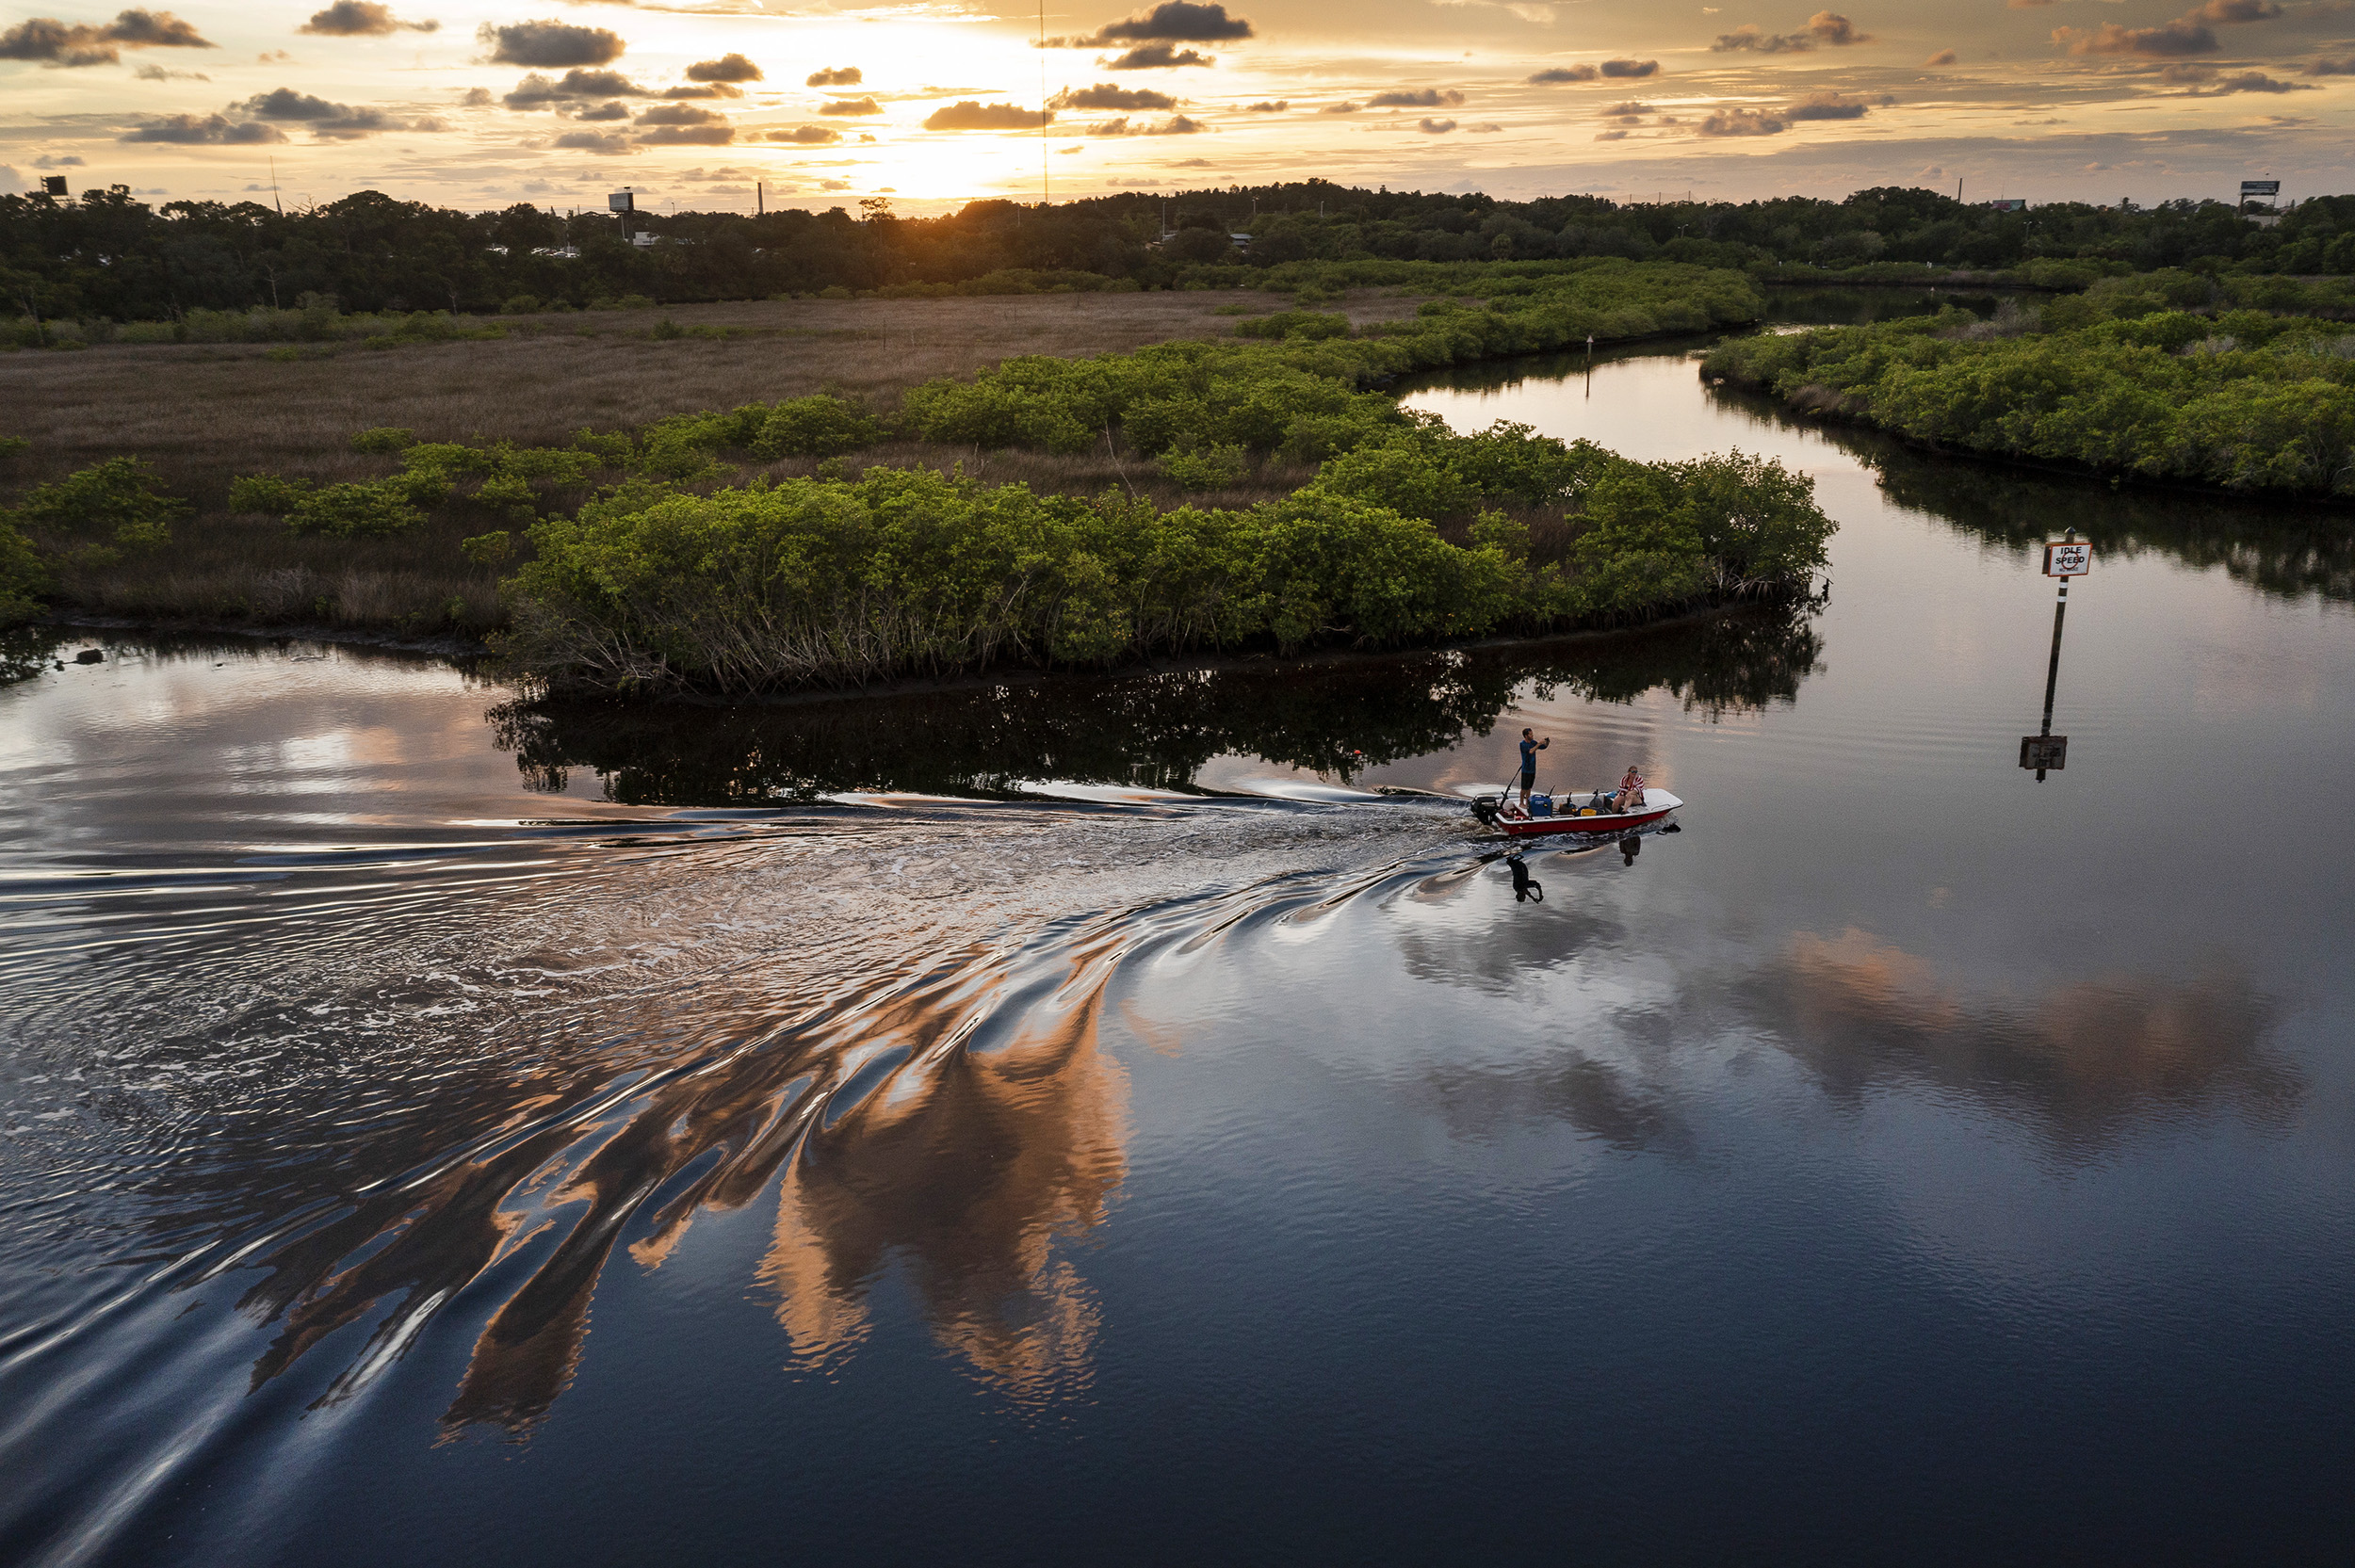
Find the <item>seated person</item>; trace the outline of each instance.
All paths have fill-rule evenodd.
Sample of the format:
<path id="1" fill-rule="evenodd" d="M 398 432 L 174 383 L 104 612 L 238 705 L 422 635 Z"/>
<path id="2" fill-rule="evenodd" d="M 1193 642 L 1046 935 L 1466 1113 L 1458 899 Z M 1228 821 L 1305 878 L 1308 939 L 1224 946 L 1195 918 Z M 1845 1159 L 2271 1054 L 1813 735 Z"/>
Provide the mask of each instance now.
<path id="1" fill-rule="evenodd" d="M 1631 765 L 1621 782 L 1618 790 L 1608 799 L 1613 812 L 1623 813 L 1629 812 L 1643 804 L 1646 783 L 1635 766 Z"/>

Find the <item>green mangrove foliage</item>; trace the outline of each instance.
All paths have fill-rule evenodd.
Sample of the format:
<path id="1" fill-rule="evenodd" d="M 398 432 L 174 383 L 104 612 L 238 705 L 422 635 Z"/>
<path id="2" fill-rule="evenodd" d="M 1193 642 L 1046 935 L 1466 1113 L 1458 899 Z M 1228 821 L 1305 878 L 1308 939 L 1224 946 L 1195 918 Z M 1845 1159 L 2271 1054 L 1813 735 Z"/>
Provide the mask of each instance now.
<path id="1" fill-rule="evenodd" d="M 1710 354 L 1703 373 L 1772 392 L 1793 406 L 1860 420 L 1925 443 L 1978 453 L 2081 464 L 2098 470 L 2281 494 L 2355 496 L 2355 325 L 2307 312 L 2355 312 L 2355 296 L 2342 283 L 2264 278 L 2213 281 L 2188 272 L 2107 280 L 2075 298 L 2047 302 L 2035 328 L 2011 334 L 1959 311 L 1867 326 L 1727 341 Z"/>
<path id="2" fill-rule="evenodd" d="M 14 508 L 0 509 L 0 626 L 21 622 L 37 612 L 39 597 L 54 586 L 57 564 L 102 569 L 128 554 L 154 550 L 171 542 L 172 522 L 188 509 L 186 503 L 166 493 L 154 469 L 142 460 L 125 457 L 107 460 L 28 491 Z"/>
<path id="3" fill-rule="evenodd" d="M 1743 456 L 1647 466 L 1503 428 L 1470 440 L 1414 426 L 1393 471 L 1400 499 L 1454 499 L 1486 493 L 1451 462 L 1457 445 L 1475 465 L 1486 450 L 1517 444 L 1535 450 L 1524 470 L 1584 476 L 1580 535 L 1568 562 L 1534 560 L 1525 525 L 1484 513 L 1456 546 L 1429 523 L 1371 498 L 1370 466 L 1242 511 L 1186 507 L 1167 512 L 1115 492 L 1088 500 L 917 470 L 870 469 L 856 482 L 794 479 L 690 495 L 642 478 L 565 518 L 544 518 L 529 530 L 536 554 L 506 585 L 512 628 L 500 646 L 512 670 L 548 685 L 638 689 L 690 687 L 739 694 L 816 684 L 976 671 L 1011 660 L 1096 667 L 1156 655 L 1259 644 L 1286 652 L 1325 641 L 1381 647 L 1648 615 L 1713 595 L 1806 589 L 1833 526 L 1814 506 L 1808 478 Z"/>
<path id="4" fill-rule="evenodd" d="M 39 596 L 49 589 L 52 575 L 32 545 L 11 517 L 0 516 L 0 627 L 14 625 L 31 618 L 39 608 Z"/>
<path id="5" fill-rule="evenodd" d="M 1012 359 L 968 381 L 942 379 L 916 387 L 902 400 L 902 430 L 927 441 L 984 448 L 1021 446 L 1072 454 L 1117 438 L 1146 457 L 1201 446 L 1234 446 L 1314 462 L 1378 439 L 1404 419 L 1392 399 L 1361 389 L 1405 373 L 1459 363 L 1675 331 L 1694 331 L 1758 318 L 1764 301 L 1753 283 L 1739 273 L 1685 266 L 1604 260 L 1571 272 L 1499 279 L 1483 305 L 1434 299 L 1407 321 L 1385 323 L 1356 338 L 1295 327 L 1343 318 L 1292 312 L 1244 322 L 1244 328 L 1287 321 L 1275 342 L 1251 344 L 1186 342 L 1078 361 L 1039 356 Z"/>

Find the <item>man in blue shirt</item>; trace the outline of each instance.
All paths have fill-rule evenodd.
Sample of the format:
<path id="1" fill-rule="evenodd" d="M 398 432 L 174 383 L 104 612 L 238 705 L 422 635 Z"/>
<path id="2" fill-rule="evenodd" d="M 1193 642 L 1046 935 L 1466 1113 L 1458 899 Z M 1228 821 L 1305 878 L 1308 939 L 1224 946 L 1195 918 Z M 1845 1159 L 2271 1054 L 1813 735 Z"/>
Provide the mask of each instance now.
<path id="1" fill-rule="evenodd" d="M 1534 729 L 1524 727 L 1519 744 L 1521 806 L 1526 814 L 1535 784 L 1537 765 L 1535 752 L 1550 747 L 1550 738 L 1539 740 L 1534 738 Z"/>

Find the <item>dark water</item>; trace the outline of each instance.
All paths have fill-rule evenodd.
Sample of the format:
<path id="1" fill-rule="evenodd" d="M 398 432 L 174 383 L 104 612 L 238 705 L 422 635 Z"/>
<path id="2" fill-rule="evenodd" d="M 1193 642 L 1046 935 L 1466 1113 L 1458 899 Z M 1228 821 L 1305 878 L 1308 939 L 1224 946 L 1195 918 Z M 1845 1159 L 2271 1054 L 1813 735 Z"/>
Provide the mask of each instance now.
<path id="1" fill-rule="evenodd" d="M 753 710 L 528 706 L 443 666 L 342 650 L 136 644 L 0 692 L 0 1559 L 44 1563 L 1332 1560 L 2343 1560 L 2355 1451 L 2355 1070 L 2351 1068 L 2355 568 L 2333 521 L 1946 464 L 1784 425 L 1655 353 L 1604 359 L 1591 379 L 1495 375 L 1414 395 L 1464 426 L 1507 416 L 1651 458 L 1742 445 L 1806 466 L 1841 525 L 1828 603 L 1601 640 Z M 1549 735 L 1551 783 L 1608 783 L 1632 759 L 1688 801 L 1681 834 L 1529 862 L 1544 900 L 1525 900 L 1449 796 L 1504 775 L 1520 725 Z M 2053 599 L 2030 543 L 2071 525 L 2101 549 L 2071 608 L 2055 715 L 2069 766 L 2039 784 L 2015 760 L 2042 706 Z"/>

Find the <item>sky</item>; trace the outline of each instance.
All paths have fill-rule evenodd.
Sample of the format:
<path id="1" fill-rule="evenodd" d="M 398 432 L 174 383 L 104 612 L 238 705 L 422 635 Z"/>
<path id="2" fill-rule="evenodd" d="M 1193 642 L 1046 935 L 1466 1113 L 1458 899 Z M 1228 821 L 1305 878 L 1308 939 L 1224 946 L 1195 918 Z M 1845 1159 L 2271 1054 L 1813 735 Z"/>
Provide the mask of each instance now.
<path id="1" fill-rule="evenodd" d="M 0 8 L 0 190 L 126 184 L 144 200 L 270 200 L 321 203 L 363 188 L 461 208 L 595 207 L 625 186 L 653 211 L 837 206 L 880 194 L 913 214 L 993 195 L 1030 200 L 1303 180 L 1525 198 L 1584 191 L 1623 200 L 1827 195 L 1891 183 L 2040 202 L 2233 198 L 2241 178 L 2279 177 L 2284 199 L 2343 191 L 2355 121 L 2355 0 L 1841 0 L 1845 10 L 1810 10 L 1805 0 L 1172 0 L 1127 11 L 1088 0 L 1004 11 L 984 0 L 703 0 L 632 4 L 625 0 L 185 0 L 171 9 Z"/>

